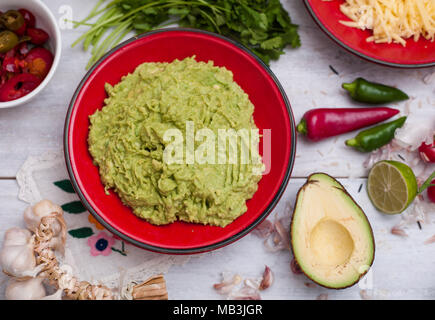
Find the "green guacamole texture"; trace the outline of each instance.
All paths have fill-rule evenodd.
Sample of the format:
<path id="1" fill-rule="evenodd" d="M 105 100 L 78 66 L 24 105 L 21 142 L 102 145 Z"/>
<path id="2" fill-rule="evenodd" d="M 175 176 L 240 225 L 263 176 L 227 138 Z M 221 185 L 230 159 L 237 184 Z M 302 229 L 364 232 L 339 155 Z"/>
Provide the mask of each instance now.
<path id="1" fill-rule="evenodd" d="M 251 198 L 257 190 L 261 175 L 257 170 L 264 168 L 257 146 L 254 152 L 259 162 L 243 163 L 238 156 L 236 163 L 213 164 L 207 163 L 167 163 L 164 159 L 164 150 L 171 142 L 163 138 L 168 129 L 178 129 L 186 139 L 186 122 L 194 123 L 194 130 L 207 128 L 217 135 L 219 129 L 254 130 L 259 138 L 258 131 L 253 119 L 254 107 L 248 96 L 233 79 L 232 72 L 222 67 L 217 67 L 211 62 L 197 62 L 194 56 L 183 60 L 175 60 L 170 63 L 144 63 L 114 86 L 106 84 L 107 98 L 102 109 L 90 116 L 90 126 L 88 139 L 89 149 L 106 190 L 113 189 L 119 196 L 123 203 L 130 207 L 136 215 L 155 225 L 164 225 L 180 220 L 185 222 L 206 224 L 225 227 L 247 211 L 246 201 Z M 196 149 L 201 142 L 195 142 Z M 238 147 L 242 142 L 238 140 Z"/>

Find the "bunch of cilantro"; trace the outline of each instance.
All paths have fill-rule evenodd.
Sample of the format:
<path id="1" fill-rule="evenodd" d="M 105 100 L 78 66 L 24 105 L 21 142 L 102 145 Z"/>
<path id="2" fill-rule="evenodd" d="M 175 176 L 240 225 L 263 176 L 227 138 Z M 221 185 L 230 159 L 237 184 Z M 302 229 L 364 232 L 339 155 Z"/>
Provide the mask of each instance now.
<path id="1" fill-rule="evenodd" d="M 138 0 L 113 0 L 101 9 L 101 7 L 105 0 L 99 0 L 95 7 L 84 21 L 76 22 L 76 26 L 85 25 L 91 27 L 73 45 L 83 41 L 85 51 L 92 46 L 92 57 L 89 63 L 88 67 L 98 60 L 106 51 L 122 41 L 129 32 L 133 31 L 139 34 L 173 24 L 177 24 L 181 26 L 205 30 L 221 34 L 231 38 L 241 43 L 250 49 L 256 54 L 267 64 L 272 60 L 278 59 L 288 45 L 294 48 L 300 47 L 300 39 L 298 33 L 298 26 L 292 23 L 288 13 L 282 6 L 279 0 Z"/>

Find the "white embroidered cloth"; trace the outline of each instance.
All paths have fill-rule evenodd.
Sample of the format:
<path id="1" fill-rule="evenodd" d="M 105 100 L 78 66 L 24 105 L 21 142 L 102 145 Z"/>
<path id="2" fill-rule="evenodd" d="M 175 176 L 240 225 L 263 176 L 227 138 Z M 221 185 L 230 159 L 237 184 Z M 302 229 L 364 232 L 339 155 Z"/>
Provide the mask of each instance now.
<path id="1" fill-rule="evenodd" d="M 18 198 L 30 204 L 33 204 L 43 199 L 48 199 L 64 208 L 64 215 L 68 228 L 68 232 L 64 262 L 72 266 L 75 274 L 81 280 L 91 281 L 104 284 L 111 288 L 118 288 L 132 281 L 140 282 L 152 275 L 167 272 L 172 265 L 185 263 L 189 260 L 189 256 L 180 256 L 159 254 L 146 251 L 129 244 L 114 236 L 95 221 L 89 213 L 80 204 L 78 196 L 69 189 L 69 178 L 65 164 L 63 153 L 59 152 L 52 152 L 37 156 L 30 156 L 17 174 L 17 181 L 20 188 Z"/>

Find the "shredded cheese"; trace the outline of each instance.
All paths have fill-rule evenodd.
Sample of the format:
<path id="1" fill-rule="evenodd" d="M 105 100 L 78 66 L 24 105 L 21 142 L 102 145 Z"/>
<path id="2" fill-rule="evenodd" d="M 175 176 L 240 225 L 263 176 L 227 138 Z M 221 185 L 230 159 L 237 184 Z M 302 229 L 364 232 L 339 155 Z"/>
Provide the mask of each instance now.
<path id="1" fill-rule="evenodd" d="M 369 29 L 373 31 L 373 36 L 368 37 L 366 41 L 378 43 L 399 43 L 406 47 L 406 39 L 413 38 L 416 42 L 422 37 L 429 40 L 434 41 L 435 37 L 435 0 L 346 0 L 340 7 L 341 11 L 353 21 L 339 21 L 344 25 L 357 28 L 364 30 Z"/>

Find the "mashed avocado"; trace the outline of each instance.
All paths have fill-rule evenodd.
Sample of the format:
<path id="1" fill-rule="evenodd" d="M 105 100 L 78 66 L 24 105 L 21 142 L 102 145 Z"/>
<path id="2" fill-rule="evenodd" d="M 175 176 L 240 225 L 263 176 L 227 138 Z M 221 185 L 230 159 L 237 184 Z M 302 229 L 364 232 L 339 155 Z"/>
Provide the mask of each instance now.
<path id="1" fill-rule="evenodd" d="M 186 122 L 194 123 L 195 130 L 207 128 L 217 135 L 220 129 L 249 130 L 257 129 L 252 116 L 254 108 L 247 95 L 233 80 L 233 74 L 224 68 L 214 66 L 212 62 L 197 62 L 193 57 L 166 63 L 144 63 L 115 86 L 106 85 L 108 97 L 103 108 L 90 116 L 89 149 L 95 164 L 99 166 L 100 175 L 106 191 L 113 188 L 125 204 L 131 207 L 136 215 L 156 225 L 168 224 L 177 220 L 214 225 L 224 227 L 247 211 L 246 200 L 251 198 L 257 190 L 257 185 L 261 177 L 255 170 L 264 167 L 262 163 L 243 163 L 239 157 L 236 163 L 215 164 L 205 163 L 167 163 L 164 159 L 164 150 L 171 142 L 163 138 L 168 129 L 178 129 L 186 139 Z M 256 157 L 260 158 L 258 148 L 253 151 Z M 195 149 L 201 143 L 195 141 Z"/>

